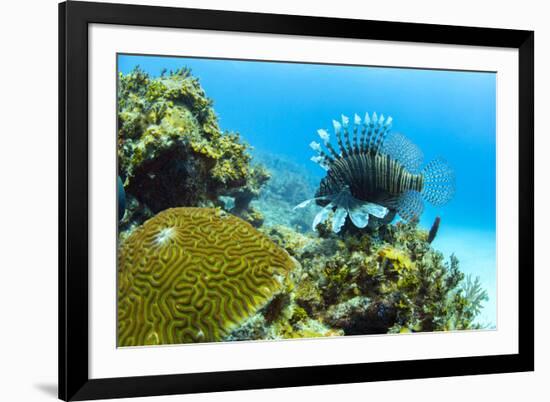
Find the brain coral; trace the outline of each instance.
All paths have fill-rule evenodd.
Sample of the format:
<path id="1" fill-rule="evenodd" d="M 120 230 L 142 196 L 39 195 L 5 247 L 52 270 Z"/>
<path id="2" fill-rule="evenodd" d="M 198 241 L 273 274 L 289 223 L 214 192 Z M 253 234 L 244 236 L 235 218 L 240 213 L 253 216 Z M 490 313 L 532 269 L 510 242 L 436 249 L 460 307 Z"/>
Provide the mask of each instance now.
<path id="1" fill-rule="evenodd" d="M 118 346 L 127 346 L 218 341 L 263 306 L 282 288 L 287 275 L 294 266 L 293 261 L 286 252 L 243 220 L 214 208 L 173 208 L 161 212 L 138 228 L 120 245 L 118 256 Z"/>

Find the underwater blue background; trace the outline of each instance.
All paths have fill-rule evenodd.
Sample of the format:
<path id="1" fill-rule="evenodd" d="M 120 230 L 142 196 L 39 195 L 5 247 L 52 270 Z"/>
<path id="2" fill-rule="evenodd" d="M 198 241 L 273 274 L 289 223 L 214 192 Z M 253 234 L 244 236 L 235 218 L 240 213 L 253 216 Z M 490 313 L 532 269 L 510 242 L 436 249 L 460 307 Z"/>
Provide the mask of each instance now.
<path id="1" fill-rule="evenodd" d="M 158 76 L 163 69 L 173 70 L 189 66 L 211 99 L 223 130 L 236 131 L 258 151 L 281 155 L 303 166 L 318 181 L 325 172 L 309 158 L 314 155 L 308 144 L 317 138 L 316 129 L 332 129 L 331 121 L 343 114 L 351 118 L 356 113 L 363 117 L 366 111 L 393 117 L 392 131 L 404 134 L 423 150 L 425 163 L 438 156 L 443 156 L 456 170 L 456 195 L 448 205 L 435 208 L 426 203 L 420 225 L 428 229 L 436 216 L 441 216 L 441 227 L 433 245 L 447 256 L 454 252 L 459 259 L 462 272 L 479 276 L 490 297 L 477 321 L 492 327 L 496 325 L 496 73 L 473 72 L 287 63 L 124 55 L 118 55 L 118 72 L 128 73 L 137 66 L 153 76 Z"/>

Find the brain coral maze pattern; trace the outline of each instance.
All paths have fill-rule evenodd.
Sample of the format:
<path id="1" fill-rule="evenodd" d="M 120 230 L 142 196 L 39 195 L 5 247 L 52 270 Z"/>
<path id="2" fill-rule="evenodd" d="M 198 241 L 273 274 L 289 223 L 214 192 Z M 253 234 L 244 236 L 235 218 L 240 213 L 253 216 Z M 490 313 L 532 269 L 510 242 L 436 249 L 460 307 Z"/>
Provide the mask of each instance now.
<path id="1" fill-rule="evenodd" d="M 135 230 L 120 246 L 118 258 L 118 346 L 128 346 L 220 341 L 232 329 L 268 302 L 276 292 L 280 290 L 286 276 L 294 265 L 287 253 L 243 220 L 213 208 L 175 208 L 163 211 Z"/>

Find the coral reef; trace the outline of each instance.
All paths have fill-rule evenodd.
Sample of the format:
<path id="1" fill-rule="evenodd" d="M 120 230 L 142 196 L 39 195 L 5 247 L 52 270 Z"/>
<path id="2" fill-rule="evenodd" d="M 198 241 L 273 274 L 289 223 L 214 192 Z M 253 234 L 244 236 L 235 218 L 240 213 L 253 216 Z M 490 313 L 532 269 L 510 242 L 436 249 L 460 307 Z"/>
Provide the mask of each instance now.
<path id="1" fill-rule="evenodd" d="M 478 282 L 470 278 L 465 280 L 464 275 L 459 269 L 458 259 L 453 255 L 446 263 L 441 253 L 433 249 L 428 242 L 428 232 L 418 228 L 416 221 L 385 226 L 374 232 L 337 237 L 329 230 L 324 237 L 300 233 L 283 225 L 262 228 L 263 232 L 277 244 L 287 250 L 300 264 L 289 277 L 291 285 L 281 294 L 244 324 L 229 334 L 227 340 L 250 339 L 277 339 L 307 336 L 352 335 L 453 330 L 480 328 L 474 321 L 482 302 L 487 300 L 487 295 Z"/>
<path id="2" fill-rule="evenodd" d="M 118 84 L 118 161 L 119 175 L 123 181 L 129 206 L 125 218 L 121 224 L 123 230 L 132 225 L 138 224 L 157 213 L 168 208 L 182 206 L 220 206 L 218 196 L 234 194 L 240 190 L 244 194 L 256 196 L 261 185 L 266 181 L 258 173 L 262 168 L 251 168 L 250 146 L 241 141 L 238 133 L 222 132 L 218 124 L 218 119 L 212 107 L 212 102 L 206 95 L 197 78 L 192 76 L 189 69 L 182 69 L 168 73 L 164 72 L 160 77 L 154 78 L 137 68 L 128 74 L 120 74 Z M 243 214 L 253 212 L 243 202 L 240 207 Z M 257 211 L 252 220 L 256 222 L 261 220 Z"/>
<path id="3" fill-rule="evenodd" d="M 287 279 L 296 264 L 287 253 L 250 225 L 239 218 L 215 208 L 176 208 L 163 211 L 133 231 L 120 245 L 118 256 L 118 346 L 126 346 L 217 341 L 222 339 L 258 310 L 267 304 L 273 308 L 275 302 L 267 303 L 287 286 Z"/>
<path id="4" fill-rule="evenodd" d="M 261 165 L 257 165 L 251 168 L 249 178 L 246 185 L 232 190 L 227 193 L 228 196 L 233 197 L 233 206 L 230 210 L 231 213 L 242 218 L 256 227 L 260 227 L 264 221 L 264 217 L 260 210 L 255 208 L 251 204 L 252 200 L 259 197 L 260 193 L 260 190 L 271 177 L 271 175 L 266 168 Z"/>
<path id="5" fill-rule="evenodd" d="M 284 225 L 303 233 L 311 231 L 311 222 L 314 216 L 314 207 L 297 212 L 292 211 L 293 207 L 304 199 L 313 197 L 318 181 L 301 165 L 281 156 L 259 151 L 253 151 L 254 159 L 266 167 L 271 174 L 270 180 L 262 187 L 259 196 L 251 202 L 252 207 L 263 212 L 265 219 L 265 226 Z"/>
<path id="6" fill-rule="evenodd" d="M 488 296 L 477 278 L 465 277 L 454 254 L 445 262 L 443 255 L 431 246 L 441 222 L 438 217 L 429 232 L 418 228 L 418 218 L 422 211 L 422 197 L 438 206 L 454 194 L 454 176 L 448 166 L 436 160 L 420 172 L 421 151 L 402 136 L 385 138 L 392 119 L 355 116 L 353 126 L 344 115 L 341 123 L 333 122 L 339 152 L 330 145 L 328 131 L 318 130 L 325 147 L 313 142 L 311 147 L 319 153 L 313 160 L 330 170 L 316 182 L 314 176 L 300 165 L 279 156 L 255 152 L 252 163 L 252 149 L 235 133 L 221 131 L 210 99 L 187 68 L 152 77 L 138 68 L 118 78 L 118 191 L 119 239 L 118 262 L 118 346 L 126 346 L 216 341 L 293 338 L 450 330 L 479 328 L 475 320 Z M 365 192 L 366 183 L 378 183 L 373 194 Z M 388 204 L 388 195 L 399 195 L 399 204 Z M 392 225 L 396 214 L 405 220 Z"/>

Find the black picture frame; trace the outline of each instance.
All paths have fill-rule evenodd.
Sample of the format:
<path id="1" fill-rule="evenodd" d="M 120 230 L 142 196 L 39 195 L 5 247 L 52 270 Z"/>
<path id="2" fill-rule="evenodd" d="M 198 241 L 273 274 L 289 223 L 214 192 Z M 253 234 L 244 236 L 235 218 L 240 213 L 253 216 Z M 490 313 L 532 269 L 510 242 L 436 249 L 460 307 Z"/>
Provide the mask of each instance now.
<path id="1" fill-rule="evenodd" d="M 534 32 L 517 30 L 374 21 L 222 11 L 70 1 L 59 5 L 59 398 L 65 400 L 80 400 L 265 388 L 483 374 L 528 371 L 534 370 Z M 515 48 L 519 53 L 519 231 L 518 235 L 519 247 L 518 273 L 519 277 L 519 342 L 517 354 L 320 366 L 98 379 L 89 379 L 88 268 L 89 246 L 88 237 L 88 25 L 92 23 L 197 29 L 223 31 L 296 35 Z"/>

